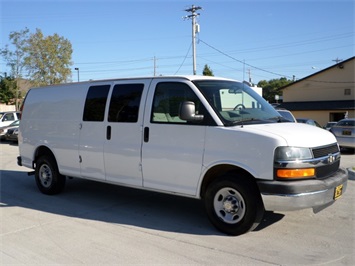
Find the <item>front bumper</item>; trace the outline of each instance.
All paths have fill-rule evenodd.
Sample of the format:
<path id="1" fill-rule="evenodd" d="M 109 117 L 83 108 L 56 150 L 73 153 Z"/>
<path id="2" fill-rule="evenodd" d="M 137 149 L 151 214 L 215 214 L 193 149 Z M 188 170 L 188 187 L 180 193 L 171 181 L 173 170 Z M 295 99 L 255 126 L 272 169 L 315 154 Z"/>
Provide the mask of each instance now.
<path id="1" fill-rule="evenodd" d="M 335 189 L 342 184 L 342 193 L 344 193 L 347 186 L 348 174 L 346 170 L 341 168 L 331 176 L 324 179 L 315 179 L 292 181 L 279 181 L 273 180 L 269 181 L 263 180 L 258 180 L 257 182 L 264 204 L 265 210 L 278 211 L 289 211 L 309 208 L 313 208 L 315 212 L 330 205 L 334 202 Z"/>

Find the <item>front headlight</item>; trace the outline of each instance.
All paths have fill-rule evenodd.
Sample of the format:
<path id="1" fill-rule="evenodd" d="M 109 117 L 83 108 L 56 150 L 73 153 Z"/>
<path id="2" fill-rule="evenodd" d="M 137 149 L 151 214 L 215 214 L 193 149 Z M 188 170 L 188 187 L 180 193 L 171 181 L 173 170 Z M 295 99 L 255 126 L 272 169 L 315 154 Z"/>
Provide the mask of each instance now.
<path id="1" fill-rule="evenodd" d="M 314 167 L 308 167 L 311 165 L 303 165 L 304 161 L 308 160 L 313 159 L 312 151 L 308 148 L 294 147 L 278 147 L 275 151 L 275 174 L 276 178 L 281 179 L 297 179 L 312 178 L 316 175 L 316 171 Z"/>
<path id="2" fill-rule="evenodd" d="M 275 151 L 275 161 L 295 161 L 299 160 L 312 159 L 313 157 L 311 150 L 312 149 L 307 148 L 295 147 L 278 147 Z"/>

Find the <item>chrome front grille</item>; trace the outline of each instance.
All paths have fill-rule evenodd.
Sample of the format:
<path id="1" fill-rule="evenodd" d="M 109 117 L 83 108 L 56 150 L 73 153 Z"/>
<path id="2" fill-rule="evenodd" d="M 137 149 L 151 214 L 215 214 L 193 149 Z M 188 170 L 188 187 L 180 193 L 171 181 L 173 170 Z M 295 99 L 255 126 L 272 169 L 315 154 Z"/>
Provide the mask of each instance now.
<path id="1" fill-rule="evenodd" d="M 338 143 L 334 143 L 334 144 L 327 146 L 317 148 L 313 148 L 312 150 L 314 158 L 319 158 L 327 156 L 330 154 L 334 154 L 339 152 L 339 148 L 337 144 Z"/>

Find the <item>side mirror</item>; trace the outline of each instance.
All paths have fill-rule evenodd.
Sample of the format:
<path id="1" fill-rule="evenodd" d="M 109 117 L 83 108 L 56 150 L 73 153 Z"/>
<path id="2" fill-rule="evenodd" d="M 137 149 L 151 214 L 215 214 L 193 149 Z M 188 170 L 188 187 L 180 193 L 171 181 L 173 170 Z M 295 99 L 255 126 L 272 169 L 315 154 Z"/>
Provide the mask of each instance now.
<path id="1" fill-rule="evenodd" d="M 181 103 L 179 113 L 179 118 L 183 120 L 190 121 L 202 121 L 204 117 L 203 115 L 196 115 L 195 110 L 195 103 L 190 101 L 186 101 Z"/>

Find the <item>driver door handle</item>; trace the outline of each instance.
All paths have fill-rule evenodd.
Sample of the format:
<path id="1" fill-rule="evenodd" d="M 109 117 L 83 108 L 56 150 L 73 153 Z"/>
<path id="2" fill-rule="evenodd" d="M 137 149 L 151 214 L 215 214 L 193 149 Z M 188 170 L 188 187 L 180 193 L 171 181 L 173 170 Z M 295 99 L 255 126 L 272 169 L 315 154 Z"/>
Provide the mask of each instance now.
<path id="1" fill-rule="evenodd" d="M 144 129 L 144 142 L 148 142 L 149 140 L 149 129 L 150 128 L 146 127 Z"/>

